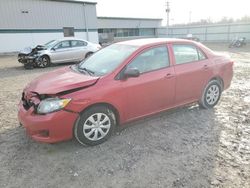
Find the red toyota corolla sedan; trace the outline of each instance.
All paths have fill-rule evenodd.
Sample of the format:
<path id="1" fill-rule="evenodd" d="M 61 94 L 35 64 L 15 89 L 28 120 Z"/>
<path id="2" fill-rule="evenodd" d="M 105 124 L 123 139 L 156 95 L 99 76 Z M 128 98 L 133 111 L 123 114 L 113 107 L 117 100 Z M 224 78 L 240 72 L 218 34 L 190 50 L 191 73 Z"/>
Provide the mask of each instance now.
<path id="1" fill-rule="evenodd" d="M 169 109 L 195 102 L 199 103 L 202 108 L 212 108 L 217 104 L 220 98 L 222 91 L 229 87 L 233 74 L 233 62 L 228 58 L 215 53 L 203 45 L 197 42 L 181 39 L 158 39 L 142 39 L 120 42 L 109 46 L 99 51 L 84 61 L 79 64 L 57 70 L 46 74 L 39 77 L 26 86 L 23 92 L 19 107 L 18 117 L 20 122 L 26 129 L 28 133 L 33 139 L 38 141 L 52 143 L 70 139 L 75 137 L 78 142 L 82 144 L 93 145 L 100 144 L 109 138 L 116 126 L 121 125 L 127 122 L 153 114 Z"/>

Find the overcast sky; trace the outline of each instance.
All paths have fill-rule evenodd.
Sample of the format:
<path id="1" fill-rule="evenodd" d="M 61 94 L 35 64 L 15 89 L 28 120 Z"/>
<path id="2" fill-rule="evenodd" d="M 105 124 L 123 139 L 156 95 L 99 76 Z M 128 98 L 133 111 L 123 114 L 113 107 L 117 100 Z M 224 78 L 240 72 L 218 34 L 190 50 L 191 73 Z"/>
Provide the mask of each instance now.
<path id="1" fill-rule="evenodd" d="M 170 16 L 170 24 L 183 23 L 189 23 L 189 15 L 191 11 L 191 21 L 197 21 L 201 19 L 205 19 L 210 17 L 214 21 L 218 20 L 225 16 L 230 17 L 237 18 L 241 17 L 245 15 L 250 15 L 250 0 L 169 0 L 171 9 Z M 165 0 L 92 0 L 97 2 L 97 16 L 122 17 L 127 17 L 166 18 L 165 7 Z"/>

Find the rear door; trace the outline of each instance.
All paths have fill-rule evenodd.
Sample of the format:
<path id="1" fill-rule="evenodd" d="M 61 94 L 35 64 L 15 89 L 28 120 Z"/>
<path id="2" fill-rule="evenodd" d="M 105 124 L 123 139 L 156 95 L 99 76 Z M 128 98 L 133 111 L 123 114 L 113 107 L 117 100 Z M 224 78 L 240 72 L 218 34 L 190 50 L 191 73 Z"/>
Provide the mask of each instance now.
<path id="1" fill-rule="evenodd" d="M 202 93 L 204 87 L 207 82 L 207 80 L 211 77 L 212 73 L 211 69 L 211 65 L 207 57 L 203 51 L 199 48 L 193 44 L 187 43 L 180 44 L 180 43 L 171 44 L 172 48 L 171 48 L 174 58 L 175 62 L 176 84 L 176 94 L 175 101 L 176 105 L 190 102 L 197 101 L 200 97 Z"/>
<path id="2" fill-rule="evenodd" d="M 140 76 L 135 78 L 130 78 L 121 81 L 124 88 L 126 99 L 126 112 L 128 120 L 130 120 L 162 110 L 169 107 L 173 105 L 173 101 L 175 92 L 175 79 L 174 70 L 170 63 L 168 53 L 168 48 L 165 46 L 158 46 L 145 50 L 135 57 L 127 66 L 127 68 L 137 68 L 140 72 Z"/>
<path id="3" fill-rule="evenodd" d="M 72 40 L 71 43 L 73 58 L 75 61 L 79 61 L 84 59 L 86 54 L 88 51 L 87 47 L 88 43 L 84 41 L 78 40 Z"/>

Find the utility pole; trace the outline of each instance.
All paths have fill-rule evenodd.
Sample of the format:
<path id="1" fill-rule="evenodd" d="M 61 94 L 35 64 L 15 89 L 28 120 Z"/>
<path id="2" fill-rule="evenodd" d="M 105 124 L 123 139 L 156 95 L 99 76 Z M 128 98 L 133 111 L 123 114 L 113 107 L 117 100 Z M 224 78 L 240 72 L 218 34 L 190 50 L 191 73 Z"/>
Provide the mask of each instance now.
<path id="1" fill-rule="evenodd" d="M 86 5 L 87 4 L 83 3 L 83 7 L 84 19 L 84 24 L 86 32 L 86 40 L 90 41 L 89 40 L 89 31 L 87 22 L 86 13 L 85 7 Z"/>
<path id="2" fill-rule="evenodd" d="M 191 23 L 192 11 L 189 11 L 189 25 Z"/>
<path id="3" fill-rule="evenodd" d="M 169 3 L 170 2 L 166 1 L 166 6 L 167 20 L 167 36 L 169 36 L 169 18 L 170 8 Z"/>

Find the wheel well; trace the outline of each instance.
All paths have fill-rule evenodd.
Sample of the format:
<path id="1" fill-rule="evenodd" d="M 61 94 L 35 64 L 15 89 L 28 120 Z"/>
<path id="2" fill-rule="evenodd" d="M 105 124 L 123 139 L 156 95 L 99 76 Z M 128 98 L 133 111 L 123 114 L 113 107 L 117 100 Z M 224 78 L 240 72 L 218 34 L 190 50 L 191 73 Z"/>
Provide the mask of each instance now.
<path id="1" fill-rule="evenodd" d="M 222 88 L 223 91 L 224 87 L 224 82 L 222 78 L 218 76 L 219 77 L 214 77 L 209 81 L 215 80 L 219 81 L 220 84 Z"/>
<path id="2" fill-rule="evenodd" d="M 114 106 L 108 103 L 95 103 L 97 104 L 93 104 L 89 106 L 79 113 L 82 114 L 87 110 L 93 107 L 100 106 L 104 106 L 108 108 L 114 112 L 116 124 L 119 125 L 120 121 L 120 117 L 119 112 Z"/>
<path id="3" fill-rule="evenodd" d="M 51 60 L 49 56 L 50 55 L 45 54 L 40 57 L 45 57 L 46 56 L 49 60 L 50 63 L 51 61 Z"/>
<path id="4" fill-rule="evenodd" d="M 90 54 L 91 54 L 95 53 L 90 51 L 86 53 L 85 58 Z"/>

